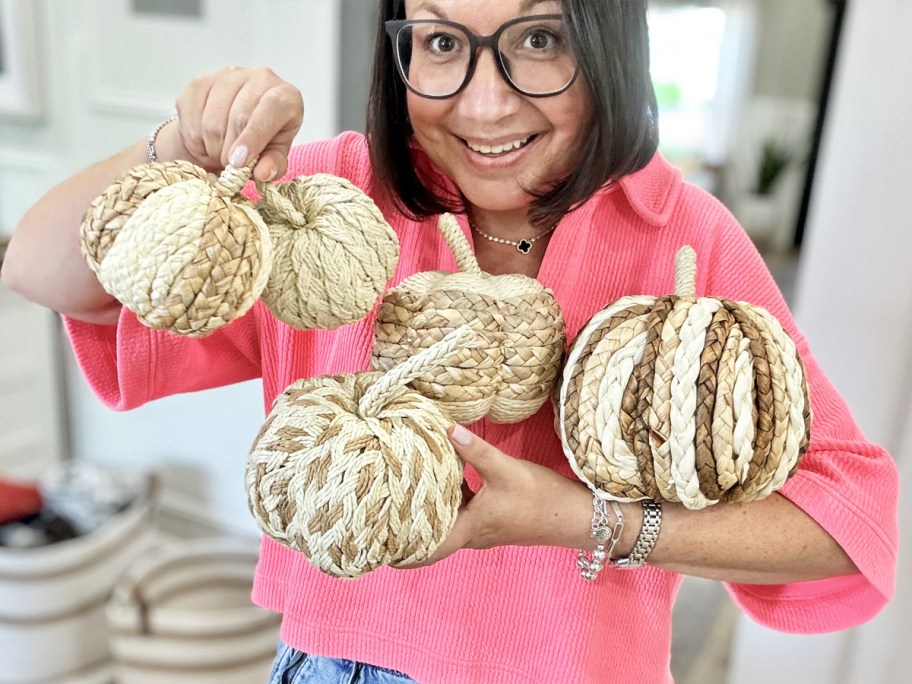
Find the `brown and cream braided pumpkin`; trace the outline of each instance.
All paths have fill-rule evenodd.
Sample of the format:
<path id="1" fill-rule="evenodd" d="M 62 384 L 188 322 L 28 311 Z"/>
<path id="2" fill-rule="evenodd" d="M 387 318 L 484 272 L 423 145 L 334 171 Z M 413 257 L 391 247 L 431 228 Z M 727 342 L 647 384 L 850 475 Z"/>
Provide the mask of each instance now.
<path id="1" fill-rule="evenodd" d="M 427 559 L 451 532 L 461 500 L 462 464 L 446 434 L 453 420 L 435 403 L 406 386 L 412 378 L 485 341 L 465 326 L 385 374 L 376 372 L 317 377 L 292 383 L 277 399 L 247 458 L 246 481 L 249 507 L 264 534 L 304 554 L 315 567 L 335 577 L 353 578 L 384 565 L 416 563 Z"/>
<path id="2" fill-rule="evenodd" d="M 695 254 L 686 246 L 678 254 L 675 296 L 626 296 L 597 313 L 577 335 L 568 354 L 556 400 L 556 428 L 573 471 L 599 495 L 616 500 L 648 499 L 680 502 L 692 510 L 720 502 L 757 500 L 777 490 L 795 471 L 808 445 L 811 415 L 805 375 L 795 345 L 778 321 L 763 308 L 724 299 L 694 296 Z"/>
<path id="3" fill-rule="evenodd" d="M 467 325 L 487 339 L 487 345 L 455 358 L 452 362 L 414 380 L 411 385 L 422 394 L 439 402 L 458 423 L 470 423 L 485 417 L 500 423 L 516 423 L 535 413 L 548 399 L 556 383 L 565 342 L 565 327 L 561 311 L 551 291 L 532 278 L 520 274 L 495 276 L 482 272 L 460 227 L 453 215 L 445 214 L 439 219 L 439 228 L 455 256 L 460 272 L 430 271 L 413 275 L 384 294 L 376 319 L 371 364 L 376 369 L 387 370 L 419 351 L 433 345 L 458 326 Z"/>
<path id="4" fill-rule="evenodd" d="M 371 310 L 393 272 L 398 258 L 398 240 L 371 199 L 347 180 L 324 174 L 298 178 L 282 185 L 256 183 L 262 198 L 256 206 L 239 193 L 251 176 L 251 170 L 227 167 L 219 178 L 185 161 L 140 165 L 120 177 L 89 207 L 81 228 L 81 250 L 104 288 L 149 326 L 191 336 L 204 336 L 244 314 L 261 295 L 278 319 L 300 328 L 332 328 L 364 318 Z"/>

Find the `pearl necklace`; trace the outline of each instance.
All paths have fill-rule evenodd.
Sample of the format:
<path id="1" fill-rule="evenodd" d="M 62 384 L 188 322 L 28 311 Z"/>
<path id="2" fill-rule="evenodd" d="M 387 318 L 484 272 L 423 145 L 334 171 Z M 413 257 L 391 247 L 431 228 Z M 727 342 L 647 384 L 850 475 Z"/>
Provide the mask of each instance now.
<path id="1" fill-rule="evenodd" d="M 479 228 L 470 220 L 468 220 L 470 228 L 484 238 L 490 241 L 502 244 L 513 246 L 520 252 L 525 255 L 529 254 L 534 243 L 552 232 L 556 229 L 557 224 L 530 238 L 524 238 L 518 241 L 507 240 L 493 236 L 483 231 Z"/>

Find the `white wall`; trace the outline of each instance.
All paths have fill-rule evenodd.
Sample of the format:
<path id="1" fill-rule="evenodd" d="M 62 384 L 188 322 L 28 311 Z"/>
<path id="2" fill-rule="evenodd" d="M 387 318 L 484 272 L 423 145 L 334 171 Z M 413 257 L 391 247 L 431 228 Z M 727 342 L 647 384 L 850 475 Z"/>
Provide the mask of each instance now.
<path id="1" fill-rule="evenodd" d="M 907 0 L 855 0 L 851 1 L 797 286 L 796 316 L 825 370 L 849 403 L 866 436 L 890 449 L 900 465 L 907 493 L 912 480 L 912 413 L 909 340 L 912 330 L 912 138 L 907 133 L 912 115 L 912 65 L 907 37 L 912 26 L 912 4 Z M 903 544 L 897 599 L 869 625 L 840 634 L 809 637 L 775 634 L 742 620 L 730 680 L 731 684 L 790 683 L 851 684 L 912 681 L 912 663 L 907 644 L 912 628 L 912 552 Z M 907 495 L 899 518 L 902 532 L 908 529 L 912 514 Z"/>
<path id="2" fill-rule="evenodd" d="M 0 118 L 0 235 L 10 233 L 24 210 L 47 189 L 75 171 L 142 138 L 158 122 L 173 113 L 174 99 L 193 76 L 225 66 L 266 64 L 304 91 L 307 113 L 299 141 L 334 135 L 338 116 L 339 3 L 334 0 L 204 0 L 202 18 L 134 15 L 131 0 L 10 0 L 31 3 L 38 11 L 39 61 L 44 104 L 43 116 L 31 120 Z M 259 382 L 187 396 L 164 399 L 132 412 L 117 415 L 99 403 L 68 359 L 73 457 L 156 469 L 163 475 L 167 505 L 201 515 L 224 529 L 253 529 L 244 498 L 243 461 L 264 416 Z"/>

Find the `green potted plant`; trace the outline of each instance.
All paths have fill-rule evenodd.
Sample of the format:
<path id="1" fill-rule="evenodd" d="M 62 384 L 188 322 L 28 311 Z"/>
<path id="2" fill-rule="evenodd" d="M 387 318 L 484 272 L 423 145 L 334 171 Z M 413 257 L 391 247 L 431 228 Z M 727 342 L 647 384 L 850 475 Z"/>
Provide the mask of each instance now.
<path id="1" fill-rule="evenodd" d="M 754 188 L 754 194 L 761 196 L 768 196 L 772 194 L 777 183 L 792 160 L 793 153 L 786 145 L 773 139 L 766 139 L 763 144 L 757 170 L 756 182 Z"/>
<path id="2" fill-rule="evenodd" d="M 762 142 L 754 169 L 744 193 L 740 196 L 735 213 L 744 227 L 754 240 L 769 247 L 774 244 L 781 227 L 782 217 L 781 201 L 776 195 L 783 177 L 794 159 L 795 152 L 792 147 L 772 137 L 768 137 Z"/>

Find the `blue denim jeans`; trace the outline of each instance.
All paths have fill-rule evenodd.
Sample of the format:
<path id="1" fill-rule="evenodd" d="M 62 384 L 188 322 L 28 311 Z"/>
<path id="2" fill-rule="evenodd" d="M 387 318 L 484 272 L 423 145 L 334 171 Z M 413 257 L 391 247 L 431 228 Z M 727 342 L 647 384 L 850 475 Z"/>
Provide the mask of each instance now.
<path id="1" fill-rule="evenodd" d="M 276 660 L 268 684 L 302 684 L 306 683 L 323 684 L 415 684 L 414 680 L 402 673 L 389 669 L 349 660 L 307 655 L 280 641 Z"/>

